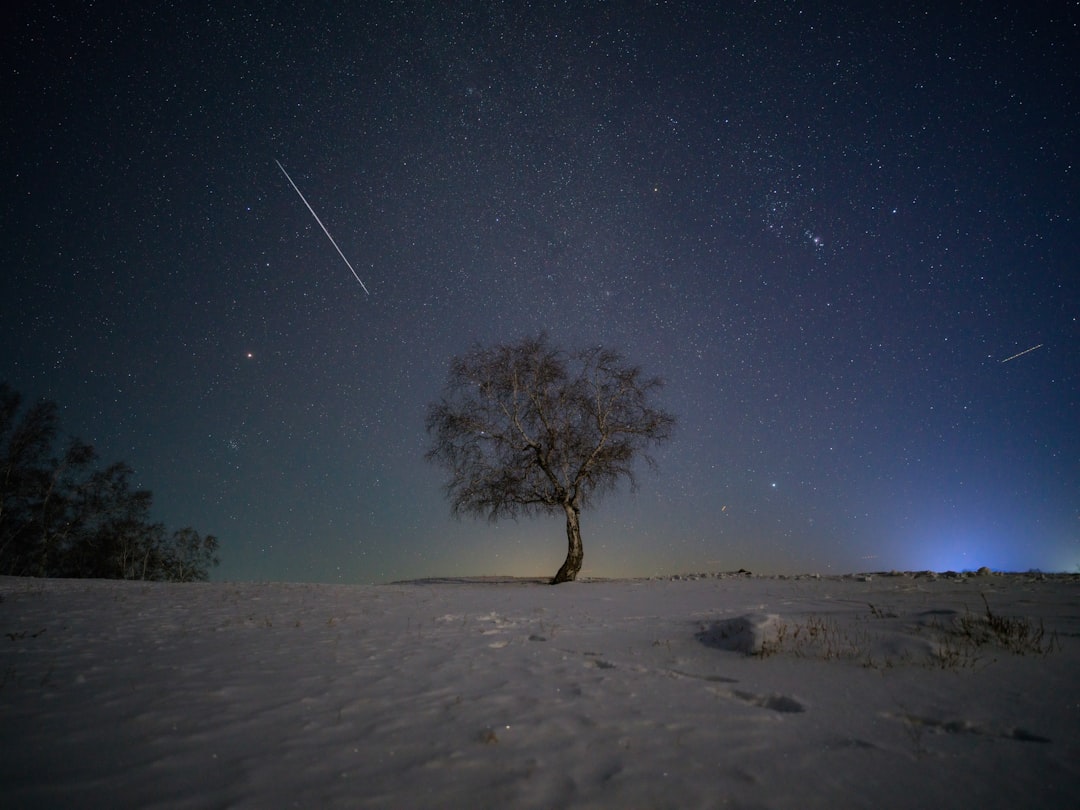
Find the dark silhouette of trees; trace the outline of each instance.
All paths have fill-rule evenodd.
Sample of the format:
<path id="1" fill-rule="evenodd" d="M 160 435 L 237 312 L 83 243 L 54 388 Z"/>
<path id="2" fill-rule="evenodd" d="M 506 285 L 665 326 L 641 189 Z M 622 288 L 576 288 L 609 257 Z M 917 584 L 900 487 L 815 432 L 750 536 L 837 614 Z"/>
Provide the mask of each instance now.
<path id="1" fill-rule="evenodd" d="M 614 488 L 623 477 L 636 489 L 634 466 L 639 457 L 654 465 L 646 449 L 670 438 L 675 417 L 649 403 L 663 381 L 643 375 L 639 367 L 626 363 L 620 353 L 596 347 L 571 354 L 553 346 L 543 334 L 511 344 L 476 349 L 453 360 L 442 400 L 429 406 L 426 427 L 433 440 L 426 457 L 450 472 L 446 489 L 454 515 L 471 514 L 494 519 L 545 512 L 565 515 L 569 554 L 551 584 L 574 580 L 583 565 L 583 549 L 580 532 L 580 511 Z"/>
<path id="2" fill-rule="evenodd" d="M 207 580 L 211 566 L 217 565 L 218 539 L 187 528 L 168 534 L 162 524 L 150 521 L 152 493 L 132 487 L 132 469 L 120 461 L 103 468 L 94 467 L 99 459 L 92 445 L 70 438 L 61 453 L 55 452 L 61 437 L 57 405 L 47 400 L 31 405 L 19 419 L 21 396 L 6 384 L 0 382 L 0 574 L 45 577 L 80 577 L 180 581 Z"/>

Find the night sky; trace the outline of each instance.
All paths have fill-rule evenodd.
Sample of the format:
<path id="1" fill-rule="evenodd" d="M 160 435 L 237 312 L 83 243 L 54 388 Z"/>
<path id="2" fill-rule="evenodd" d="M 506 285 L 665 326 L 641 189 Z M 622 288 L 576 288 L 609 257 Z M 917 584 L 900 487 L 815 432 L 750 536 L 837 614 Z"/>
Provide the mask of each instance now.
<path id="1" fill-rule="evenodd" d="M 1080 101 L 1080 3 L 1045 3 L 627 2 L 439 2 L 154 4 L 26 3 L 9 15 L 2 35 L 0 377 L 29 399 L 55 399 L 65 429 L 135 468 L 137 484 L 154 491 L 155 519 L 219 536 L 223 560 L 213 579 L 372 582 L 424 576 L 553 575 L 567 552 L 562 516 L 495 523 L 451 519 L 441 471 L 424 461 L 424 418 L 455 353 L 544 331 L 566 348 L 608 345 L 668 382 L 659 401 L 680 423 L 633 495 L 624 489 L 582 515 L 586 577 L 746 569 L 762 573 L 945 569 L 1076 570 L 1080 563 Z M 280 161 L 368 289 L 366 293 L 274 161 Z"/>

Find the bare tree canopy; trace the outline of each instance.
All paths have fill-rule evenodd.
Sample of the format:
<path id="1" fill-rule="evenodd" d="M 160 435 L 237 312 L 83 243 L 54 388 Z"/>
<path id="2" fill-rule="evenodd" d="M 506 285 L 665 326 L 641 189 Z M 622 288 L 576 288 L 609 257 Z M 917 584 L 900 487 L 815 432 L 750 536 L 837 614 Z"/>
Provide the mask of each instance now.
<path id="1" fill-rule="evenodd" d="M 663 384 L 659 378 L 646 376 L 615 351 L 595 347 L 571 354 L 553 346 L 543 334 L 490 348 L 478 347 L 453 361 L 443 398 L 429 407 L 426 426 L 433 443 L 426 457 L 450 473 L 446 489 L 453 513 L 499 518 L 562 511 L 567 517 L 568 556 L 552 583 L 575 580 L 583 562 L 579 512 L 616 487 L 623 477 L 636 489 L 635 464 L 640 459 L 655 465 L 646 450 L 670 438 L 675 417 L 650 403 Z"/>

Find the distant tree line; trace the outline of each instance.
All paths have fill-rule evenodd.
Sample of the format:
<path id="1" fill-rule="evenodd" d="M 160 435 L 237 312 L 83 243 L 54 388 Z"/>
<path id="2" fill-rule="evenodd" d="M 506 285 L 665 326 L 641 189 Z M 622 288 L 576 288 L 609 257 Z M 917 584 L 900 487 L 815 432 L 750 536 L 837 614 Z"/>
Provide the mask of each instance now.
<path id="1" fill-rule="evenodd" d="M 20 413 L 23 398 L 6 383 L 0 383 L 0 574 L 22 576 L 125 579 L 165 581 L 202 581 L 208 579 L 210 568 L 218 564 L 218 539 L 186 527 L 169 533 L 162 524 L 151 521 L 152 492 L 132 487 L 133 470 L 121 461 L 101 468 L 93 446 L 61 435 L 57 404 L 42 400 Z"/>

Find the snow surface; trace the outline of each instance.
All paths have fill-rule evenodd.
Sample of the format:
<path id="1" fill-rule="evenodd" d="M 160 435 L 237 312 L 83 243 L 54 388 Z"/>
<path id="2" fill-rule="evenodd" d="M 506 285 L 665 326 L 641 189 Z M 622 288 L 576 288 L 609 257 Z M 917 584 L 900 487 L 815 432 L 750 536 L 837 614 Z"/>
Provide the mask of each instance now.
<path id="1" fill-rule="evenodd" d="M 658 580 L 588 581 L 551 587 L 534 580 L 440 580 L 377 586 L 265 584 L 164 584 L 0 578 L 0 803 L 4 808 L 105 807 L 587 808 L 1079 807 L 1080 791 L 1080 577 L 1027 575 L 897 575 L 773 578 L 726 575 Z"/>

